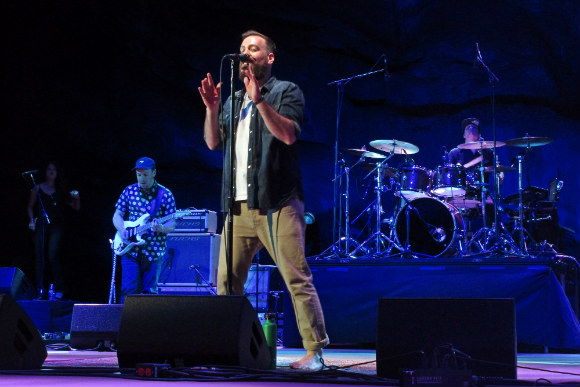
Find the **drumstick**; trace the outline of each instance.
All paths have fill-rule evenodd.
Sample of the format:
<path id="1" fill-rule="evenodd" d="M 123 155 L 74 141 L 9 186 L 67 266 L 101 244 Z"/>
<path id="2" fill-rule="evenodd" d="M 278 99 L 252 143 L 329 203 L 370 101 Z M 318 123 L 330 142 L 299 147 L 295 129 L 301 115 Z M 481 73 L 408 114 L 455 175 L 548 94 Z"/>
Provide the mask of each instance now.
<path id="1" fill-rule="evenodd" d="M 463 167 L 467 169 L 476 164 L 480 162 L 481 162 L 482 158 L 481 154 L 480 156 L 463 165 Z"/>

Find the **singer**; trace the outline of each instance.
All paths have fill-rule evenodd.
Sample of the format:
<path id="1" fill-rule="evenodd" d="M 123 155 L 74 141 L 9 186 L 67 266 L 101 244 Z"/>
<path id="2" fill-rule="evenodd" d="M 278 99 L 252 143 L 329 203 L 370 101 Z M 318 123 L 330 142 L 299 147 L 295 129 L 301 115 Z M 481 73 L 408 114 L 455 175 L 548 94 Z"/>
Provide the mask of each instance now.
<path id="1" fill-rule="evenodd" d="M 215 85 L 209 72 L 198 89 L 206 108 L 206 116 L 204 126 L 204 138 L 209 149 L 234 146 L 235 176 L 229 176 L 229 165 L 225 165 L 222 192 L 223 196 L 222 207 L 228 208 L 226 200 L 229 196 L 230 179 L 234 180 L 234 191 L 232 196 L 235 201 L 233 217 L 233 279 L 232 289 L 235 294 L 243 294 L 243 289 L 252 260 L 258 251 L 265 247 L 277 266 L 285 282 L 294 306 L 298 326 L 306 353 L 304 357 L 289 365 L 293 368 L 314 371 L 323 369 L 322 350 L 329 342 L 326 332 L 322 309 L 304 253 L 305 237 L 304 198 L 296 142 L 300 135 L 304 109 L 304 97 L 299 87 L 293 83 L 276 79 L 272 74 L 276 48 L 271 38 L 256 31 L 248 31 L 242 34 L 240 53 L 249 55 L 252 61 L 240 63 L 239 76 L 245 87 L 236 93 L 235 114 L 236 119 L 235 140 L 233 144 L 227 130 L 230 112 L 229 98 L 220 114 L 220 99 L 221 84 Z M 223 232 L 218 271 L 218 293 L 226 294 L 227 270 L 225 256 L 227 235 Z"/>
<path id="2" fill-rule="evenodd" d="M 43 170 L 44 174 L 40 183 L 35 185 L 31 191 L 27 207 L 27 211 L 29 219 L 29 229 L 34 232 L 35 260 L 35 281 L 39 299 L 46 299 L 46 292 L 51 282 L 55 287 L 55 299 L 63 299 L 65 285 L 62 272 L 61 250 L 63 237 L 66 231 L 66 225 L 68 217 L 67 208 L 80 211 L 80 200 L 78 191 L 68 191 L 65 184 L 62 170 L 56 161 L 50 161 Z M 45 274 L 50 274 L 49 281 L 45 281 Z"/>

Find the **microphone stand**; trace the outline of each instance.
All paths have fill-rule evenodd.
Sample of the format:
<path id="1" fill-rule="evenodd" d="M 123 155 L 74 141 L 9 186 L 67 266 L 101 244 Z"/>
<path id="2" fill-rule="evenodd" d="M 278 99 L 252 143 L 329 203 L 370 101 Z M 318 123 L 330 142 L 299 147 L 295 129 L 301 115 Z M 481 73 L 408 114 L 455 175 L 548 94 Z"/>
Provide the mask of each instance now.
<path id="1" fill-rule="evenodd" d="M 227 199 L 228 221 L 226 225 L 226 265 L 227 274 L 226 287 L 226 295 L 233 295 L 232 283 L 233 279 L 233 272 L 232 268 L 233 264 L 233 228 L 235 188 L 234 166 L 233 166 L 235 154 L 235 130 L 234 132 L 235 120 L 234 102 L 235 98 L 234 77 L 235 66 L 234 68 L 235 59 L 230 57 L 230 109 L 229 132 L 230 145 L 228 151 L 227 156 L 229 160 L 229 174 L 230 178 L 229 185 L 229 195 Z"/>
<path id="2" fill-rule="evenodd" d="M 363 78 L 377 73 L 386 72 L 386 66 L 384 69 L 372 71 L 354 76 L 333 81 L 327 84 L 329 86 L 337 85 L 337 107 L 335 133 L 334 152 L 334 178 L 333 176 L 334 188 L 333 223 L 333 241 L 340 241 L 342 237 L 342 221 L 337 224 L 337 201 L 338 203 L 337 197 L 339 194 L 339 175 L 338 144 L 339 136 L 340 118 L 344 93 L 344 88 L 346 84 L 355 79 Z M 333 243 L 332 248 L 332 254 L 339 257 L 342 255 L 349 255 L 348 251 L 344 252 L 340 250 L 340 243 Z M 378 63 L 384 56 L 386 64 L 386 58 L 383 53 L 377 62 Z M 347 234 L 345 238 L 350 238 Z"/>
<path id="3" fill-rule="evenodd" d="M 44 275 L 46 259 L 45 254 L 45 245 L 46 229 L 46 225 L 50 224 L 50 220 L 46 212 L 45 208 L 40 192 L 40 184 L 37 185 L 34 178 L 34 174 L 30 173 L 29 175 L 33 186 L 37 193 L 37 197 L 39 209 L 42 215 L 38 217 L 41 230 L 40 243 L 41 263 L 40 278 L 37 279 L 39 287 L 38 291 L 40 292 L 39 297 L 43 297 L 44 287 Z"/>
<path id="4" fill-rule="evenodd" d="M 492 169 L 494 184 L 493 198 L 494 218 L 494 230 L 496 241 L 496 246 L 504 242 L 513 253 L 520 255 L 523 253 L 518 250 L 510 240 L 501 237 L 500 232 L 500 225 L 498 221 L 497 201 L 499 200 L 498 184 L 497 179 L 497 161 L 497 132 L 495 118 L 495 84 L 500 81 L 498 78 L 484 62 L 477 41 L 476 43 L 476 61 L 480 63 L 487 73 L 491 91 L 491 103 L 492 125 L 493 142 Z M 483 150 L 481 151 L 482 159 L 482 163 L 481 168 L 483 168 Z M 484 229 L 486 228 L 486 219 L 484 214 Z M 482 200 L 482 208 L 484 209 L 486 203 Z M 482 170 L 482 183 L 484 182 Z"/>

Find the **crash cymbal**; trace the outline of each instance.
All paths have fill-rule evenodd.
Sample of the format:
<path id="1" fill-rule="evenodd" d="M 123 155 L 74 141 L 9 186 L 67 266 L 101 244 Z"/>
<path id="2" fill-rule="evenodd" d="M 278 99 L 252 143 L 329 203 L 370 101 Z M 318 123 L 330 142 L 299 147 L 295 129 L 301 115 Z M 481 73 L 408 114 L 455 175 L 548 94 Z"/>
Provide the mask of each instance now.
<path id="1" fill-rule="evenodd" d="M 393 177 L 395 176 L 397 172 L 396 168 L 389 167 L 387 166 L 383 166 L 382 169 L 384 178 L 385 177 Z M 363 170 L 370 171 L 377 167 L 377 165 L 373 163 L 365 163 L 361 166 Z"/>
<path id="2" fill-rule="evenodd" d="M 492 141 L 476 141 L 472 142 L 469 142 L 461 144 L 460 143 L 457 147 L 461 149 L 489 149 L 494 148 L 494 142 Z M 501 147 L 506 145 L 506 142 L 496 141 L 495 143 L 495 147 Z"/>
<path id="3" fill-rule="evenodd" d="M 385 152 L 397 154 L 415 154 L 420 150 L 417 146 L 410 143 L 396 140 L 374 140 L 369 143 L 371 147 L 372 147 Z"/>
<path id="4" fill-rule="evenodd" d="M 344 152 L 356 155 L 362 157 L 379 159 L 383 159 L 386 157 L 382 155 L 374 152 L 370 152 L 365 149 L 357 149 L 349 148 L 347 149 L 343 149 Z"/>
<path id="5" fill-rule="evenodd" d="M 496 166 L 496 172 L 502 172 L 513 171 L 517 169 L 515 167 L 507 166 L 498 165 L 500 166 Z M 493 167 L 491 166 L 487 166 L 489 167 L 485 167 L 484 170 L 486 172 L 493 172 Z"/>
<path id="6" fill-rule="evenodd" d="M 547 137 L 533 137 L 526 134 L 526 136 L 519 138 L 517 138 L 506 141 L 507 146 L 529 147 L 542 146 L 551 143 L 553 140 Z"/>

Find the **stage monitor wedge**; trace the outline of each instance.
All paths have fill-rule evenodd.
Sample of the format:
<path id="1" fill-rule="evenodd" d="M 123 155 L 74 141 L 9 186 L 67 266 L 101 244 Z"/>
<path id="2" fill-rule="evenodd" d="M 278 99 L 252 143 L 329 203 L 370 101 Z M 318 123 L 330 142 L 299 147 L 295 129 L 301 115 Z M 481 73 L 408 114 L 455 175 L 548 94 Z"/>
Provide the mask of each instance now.
<path id="1" fill-rule="evenodd" d="M 47 351 L 43 339 L 35 325 L 26 312 L 21 308 L 19 304 L 6 294 L 0 294 L 0 370 L 23 370 L 40 369 L 47 356 Z"/>
<path id="2" fill-rule="evenodd" d="M 120 368 L 135 368 L 137 363 L 168 363 L 175 367 L 186 367 L 212 365 L 219 366 L 240 366 L 258 369 L 268 369 L 270 364 L 269 351 L 262 328 L 255 311 L 245 296 L 131 295 L 126 297 L 121 319 L 117 355 Z"/>
<path id="3" fill-rule="evenodd" d="M 517 373 L 515 315 L 515 303 L 513 299 L 471 298 L 379 298 L 376 354 L 377 362 L 377 376 L 399 379 L 401 369 L 411 370 L 430 368 L 461 368 L 471 370 L 473 375 L 483 377 L 501 377 L 515 380 Z M 451 345 L 456 351 L 454 356 L 447 345 Z M 465 360 L 465 355 L 469 356 L 470 360 Z"/>

